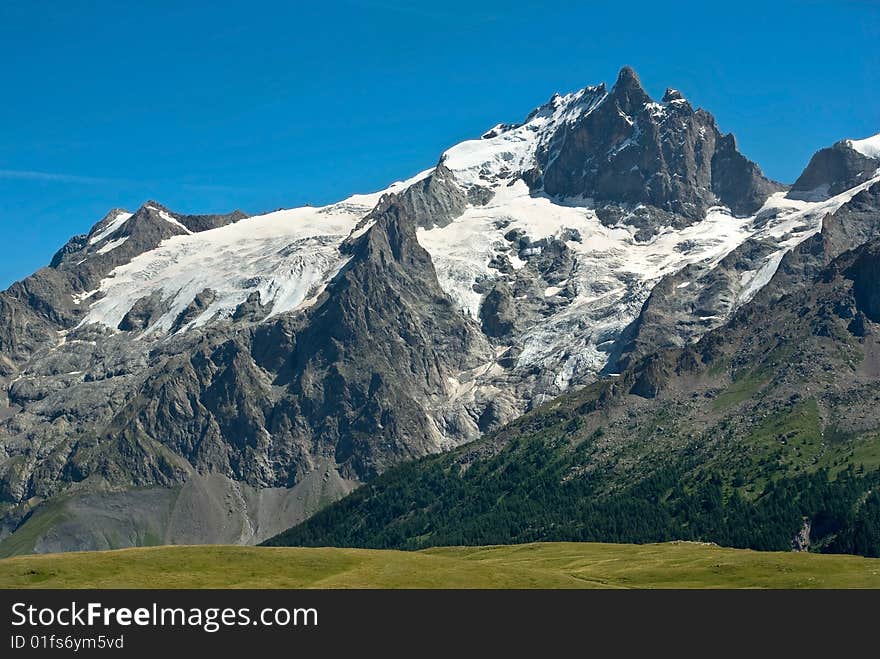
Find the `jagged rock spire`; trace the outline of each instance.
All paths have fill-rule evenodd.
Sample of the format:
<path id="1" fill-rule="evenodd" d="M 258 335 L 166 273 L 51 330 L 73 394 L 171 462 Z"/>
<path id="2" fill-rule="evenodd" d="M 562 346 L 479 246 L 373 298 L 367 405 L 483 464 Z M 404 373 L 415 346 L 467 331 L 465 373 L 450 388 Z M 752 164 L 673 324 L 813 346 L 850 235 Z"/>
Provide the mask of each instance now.
<path id="1" fill-rule="evenodd" d="M 629 114 L 639 111 L 643 107 L 646 102 L 650 102 L 650 97 L 644 89 L 638 76 L 634 70 L 628 66 L 624 66 L 620 71 L 616 82 L 611 91 L 611 95 L 615 98 L 623 111 Z"/>

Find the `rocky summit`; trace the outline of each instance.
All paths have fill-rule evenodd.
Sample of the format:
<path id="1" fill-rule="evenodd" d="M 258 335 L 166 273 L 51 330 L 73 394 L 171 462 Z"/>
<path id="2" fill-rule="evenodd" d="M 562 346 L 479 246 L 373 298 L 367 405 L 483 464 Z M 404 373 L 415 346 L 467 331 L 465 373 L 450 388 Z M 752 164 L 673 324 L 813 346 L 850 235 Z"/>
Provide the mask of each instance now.
<path id="1" fill-rule="evenodd" d="M 330 206 L 297 208 L 264 214 L 181 215 L 152 200 L 133 212 L 114 208 L 88 232 L 70 239 L 46 267 L 0 293 L 0 554 L 109 548 L 162 543 L 258 543 L 295 525 L 398 464 L 490 439 L 558 397 L 606 386 L 642 400 L 661 400 L 669 390 L 705 395 L 677 380 L 681 372 L 707 374 L 713 367 L 704 354 L 694 365 L 665 353 L 713 345 L 760 304 L 836 335 L 845 317 L 848 341 L 865 341 L 877 321 L 874 251 L 852 252 L 879 236 L 880 137 L 842 141 L 817 153 L 792 187 L 769 181 L 706 110 L 696 108 L 675 88 L 653 101 L 632 69 L 624 68 L 610 90 L 603 84 L 552 97 L 518 124 L 503 123 L 442 153 L 435 166 L 373 194 L 357 194 Z M 795 302 L 818 280 L 827 283 L 802 305 L 822 304 L 824 317 L 800 316 Z M 737 332 L 732 339 L 751 347 L 767 340 L 769 329 L 753 337 Z M 753 359 L 745 348 L 726 359 Z M 873 378 L 867 361 L 857 377 Z"/>

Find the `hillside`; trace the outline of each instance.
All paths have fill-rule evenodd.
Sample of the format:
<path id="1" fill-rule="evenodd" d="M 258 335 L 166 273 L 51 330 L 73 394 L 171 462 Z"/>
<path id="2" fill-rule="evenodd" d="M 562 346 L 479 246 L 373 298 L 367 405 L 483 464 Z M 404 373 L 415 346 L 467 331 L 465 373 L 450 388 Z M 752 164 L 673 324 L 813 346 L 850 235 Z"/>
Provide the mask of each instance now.
<path id="1" fill-rule="evenodd" d="M 139 548 L 106 552 L 16 557 L 0 561 L 0 588 L 880 588 L 880 560 L 838 556 L 818 556 L 800 553 L 762 553 L 689 543 L 634 545 L 546 543 L 531 545 L 436 549 L 414 552 L 320 548 L 251 548 L 224 546 Z"/>
<path id="2" fill-rule="evenodd" d="M 354 546 L 415 549 L 436 545 L 572 540 L 648 543 L 683 538 L 765 550 L 803 549 L 880 556 L 880 326 L 876 281 L 880 272 L 880 240 L 841 253 L 834 246 L 843 230 L 876 222 L 877 185 L 825 221 L 825 231 L 788 255 L 769 284 L 725 325 L 691 346 L 649 354 L 619 374 L 557 399 L 485 438 L 441 457 L 433 457 L 394 469 L 299 526 L 270 540 L 269 544 Z M 808 285 L 793 288 L 792 273 L 809 273 Z"/>

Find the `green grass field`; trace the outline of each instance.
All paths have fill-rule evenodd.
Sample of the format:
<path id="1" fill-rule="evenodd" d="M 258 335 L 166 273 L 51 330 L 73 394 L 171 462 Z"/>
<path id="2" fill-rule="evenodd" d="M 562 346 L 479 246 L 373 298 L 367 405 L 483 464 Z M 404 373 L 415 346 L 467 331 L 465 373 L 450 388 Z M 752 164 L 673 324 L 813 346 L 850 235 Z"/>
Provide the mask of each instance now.
<path id="1" fill-rule="evenodd" d="M 506 546 L 439 548 L 417 552 L 324 548 L 271 548 L 224 546 L 193 546 L 138 548 L 114 551 L 22 556 L 0 560 L 0 588 L 880 588 L 880 559 L 795 553 L 756 552 L 683 542 L 647 545 L 621 545 L 590 543 L 544 543 Z"/>

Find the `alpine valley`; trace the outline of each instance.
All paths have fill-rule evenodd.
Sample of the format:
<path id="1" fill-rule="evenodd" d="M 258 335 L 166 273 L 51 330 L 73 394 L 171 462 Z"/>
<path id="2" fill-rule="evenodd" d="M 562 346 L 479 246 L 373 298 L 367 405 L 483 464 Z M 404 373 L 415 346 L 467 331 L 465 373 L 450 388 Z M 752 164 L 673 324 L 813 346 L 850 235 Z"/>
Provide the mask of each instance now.
<path id="1" fill-rule="evenodd" d="M 444 152 L 434 167 L 373 194 L 356 195 L 326 207 L 304 207 L 258 215 L 181 215 L 152 200 L 133 212 L 114 208 L 87 233 L 70 238 L 47 266 L 0 294 L 0 555 L 168 544 L 286 544 L 418 548 L 436 545 L 578 540 L 637 543 L 681 539 L 760 549 L 803 549 L 880 555 L 880 139 L 845 140 L 818 151 L 791 186 L 768 180 L 707 113 L 670 88 L 658 102 L 647 95 L 634 71 L 624 67 L 615 83 L 554 96 L 518 124 L 501 124 Z"/>

